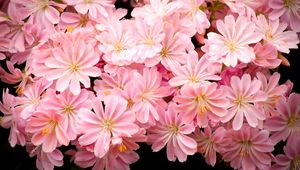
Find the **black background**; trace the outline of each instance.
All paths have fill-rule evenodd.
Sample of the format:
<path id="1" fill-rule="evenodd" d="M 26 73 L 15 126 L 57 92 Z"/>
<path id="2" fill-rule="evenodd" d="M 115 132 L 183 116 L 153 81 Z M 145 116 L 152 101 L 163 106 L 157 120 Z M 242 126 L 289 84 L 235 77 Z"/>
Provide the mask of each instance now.
<path id="1" fill-rule="evenodd" d="M 201 169 L 208 170 L 227 170 L 231 169 L 227 163 L 222 162 L 219 158 L 215 167 L 214 168 L 206 164 L 202 156 L 198 153 L 192 156 L 189 156 L 186 162 L 182 163 L 177 162 L 171 162 L 167 160 L 165 148 L 159 152 L 152 152 L 151 147 L 146 144 L 142 143 L 140 149 L 137 151 L 140 157 L 138 161 L 130 166 L 132 170 L 197 170 Z M 0 128 L 0 170 L 35 170 L 35 158 L 30 158 L 24 147 L 18 146 L 11 148 L 8 142 L 9 130 Z M 299 76 L 300 72 L 300 50 L 291 50 L 291 54 L 285 55 L 288 59 L 291 65 L 290 67 L 280 66 L 278 72 L 281 73 L 281 78 L 280 83 L 284 83 L 286 80 L 290 79 L 294 84 L 293 92 L 300 92 L 300 80 Z M 69 170 L 79 170 L 80 168 L 69 162 L 69 158 L 67 155 L 65 158 L 65 165 L 54 169 Z M 123 3 L 119 1 L 116 4 L 117 7 L 121 7 L 129 9 L 128 3 Z M 2 96 L 2 89 L 8 87 L 12 87 L 1 83 L 0 96 Z M 3 64 L 3 61 L 0 62 Z"/>

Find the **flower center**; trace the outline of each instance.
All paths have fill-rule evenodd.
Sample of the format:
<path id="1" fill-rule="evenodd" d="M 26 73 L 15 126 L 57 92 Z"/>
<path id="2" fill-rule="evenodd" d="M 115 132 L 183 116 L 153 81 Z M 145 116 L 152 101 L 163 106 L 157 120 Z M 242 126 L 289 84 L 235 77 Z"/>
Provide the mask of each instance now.
<path id="1" fill-rule="evenodd" d="M 169 125 L 168 130 L 169 128 L 169 132 L 175 135 L 177 135 L 179 131 L 179 129 L 178 125 L 174 124 L 170 124 L 172 125 Z"/>
<path id="2" fill-rule="evenodd" d="M 33 97 L 30 101 L 31 104 L 35 105 L 39 103 L 40 99 L 36 97 Z"/>
<path id="3" fill-rule="evenodd" d="M 165 47 L 164 46 L 160 52 L 160 55 L 163 57 L 168 57 L 169 53 L 169 50 Z"/>
<path id="4" fill-rule="evenodd" d="M 122 143 L 118 146 L 118 150 L 121 152 L 125 152 L 127 149 L 127 147 Z"/>
<path id="5" fill-rule="evenodd" d="M 294 6 L 295 6 L 295 0 L 284 0 L 284 5 L 286 8 L 290 8 Z"/>
<path id="6" fill-rule="evenodd" d="M 209 108 L 207 104 L 207 96 L 205 94 L 201 94 L 197 96 L 196 96 L 194 100 L 198 103 L 199 107 L 198 108 L 198 113 L 199 115 L 203 115 Z"/>
<path id="7" fill-rule="evenodd" d="M 228 40 L 227 42 L 226 40 L 224 44 L 226 45 L 230 52 L 232 52 L 236 50 L 237 48 L 237 47 L 236 43 L 231 40 Z"/>
<path id="8" fill-rule="evenodd" d="M 297 155 L 291 162 L 290 170 L 296 170 L 300 169 L 300 155 Z"/>
<path id="9" fill-rule="evenodd" d="M 149 36 L 147 36 L 144 41 L 144 45 L 145 44 L 149 46 L 153 46 L 154 44 L 154 42 L 153 37 Z"/>
<path id="10" fill-rule="evenodd" d="M 125 48 L 124 49 L 124 45 L 120 42 L 116 42 L 118 43 L 115 43 L 114 48 L 114 50 L 118 53 L 122 52 Z"/>
<path id="11" fill-rule="evenodd" d="M 73 108 L 71 105 L 66 105 L 63 110 L 63 112 L 68 114 L 72 113 L 74 109 Z"/>
<path id="12" fill-rule="evenodd" d="M 132 99 L 128 99 L 127 102 L 127 107 L 130 108 L 132 107 L 134 103 Z"/>
<path id="13" fill-rule="evenodd" d="M 270 27 L 269 26 L 266 30 L 266 38 L 269 40 L 273 40 L 274 37 L 272 32 L 272 28 Z"/>
<path id="14" fill-rule="evenodd" d="M 252 142 L 249 140 L 245 140 L 247 141 L 242 141 L 240 142 L 241 146 L 240 156 L 248 156 L 250 151 L 251 145 L 252 147 Z"/>
<path id="15" fill-rule="evenodd" d="M 53 131 L 54 127 L 58 124 L 58 122 L 54 120 L 50 120 L 48 123 L 47 127 L 43 128 L 41 132 L 41 135 L 44 136 L 49 134 Z"/>
<path id="16" fill-rule="evenodd" d="M 291 128 L 299 128 L 300 130 L 300 119 L 299 118 L 295 116 L 292 116 L 288 118 L 287 122 L 287 126 Z"/>
<path id="17" fill-rule="evenodd" d="M 196 83 L 200 81 L 195 77 L 197 76 L 192 75 L 188 78 L 191 82 Z"/>
<path id="18" fill-rule="evenodd" d="M 42 9 L 46 9 L 47 8 L 49 4 L 49 0 L 37 0 L 35 1 L 36 5 L 36 6 L 38 10 Z"/>
<path id="19" fill-rule="evenodd" d="M 240 106 L 244 103 L 243 99 L 244 100 L 243 96 L 239 96 L 234 102 L 239 106 Z"/>
<path id="20" fill-rule="evenodd" d="M 113 127 L 113 121 L 110 119 L 108 119 L 104 121 L 103 125 L 106 130 L 111 131 Z"/>
<path id="21" fill-rule="evenodd" d="M 83 1 L 87 4 L 89 4 L 93 3 L 93 0 L 85 0 Z"/>
<path id="22" fill-rule="evenodd" d="M 70 64 L 69 68 L 71 72 L 78 72 L 79 71 L 79 67 L 78 63 L 72 62 L 74 63 Z"/>
<path id="23" fill-rule="evenodd" d="M 79 25 L 83 26 L 87 26 L 86 25 L 89 20 L 89 18 L 87 14 L 85 15 L 84 15 L 80 18 Z"/>

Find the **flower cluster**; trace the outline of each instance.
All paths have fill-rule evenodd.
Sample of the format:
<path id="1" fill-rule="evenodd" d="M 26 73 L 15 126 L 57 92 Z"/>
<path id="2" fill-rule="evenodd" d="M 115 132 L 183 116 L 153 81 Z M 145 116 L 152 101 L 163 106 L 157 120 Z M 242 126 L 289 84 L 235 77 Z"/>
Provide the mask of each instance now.
<path id="1" fill-rule="evenodd" d="M 229 163 L 232 168 L 245 170 L 268 169 L 300 169 L 300 94 L 292 93 L 293 84 L 289 81 L 279 85 L 280 74 L 273 71 L 280 65 L 290 65 L 284 55 L 298 47 L 300 31 L 300 3 L 296 0 L 264 0 L 260 1 L 224 0 L 128 0 L 132 10 L 114 7 L 117 0 L 11 0 L 0 5 L 0 78 L 2 83 L 10 84 L 12 88 L 3 89 L 0 123 L 2 127 L 10 130 L 9 142 L 12 147 L 19 145 L 25 146 L 31 157 L 36 157 L 36 165 L 38 169 L 52 170 L 56 166 L 63 166 L 63 155 L 71 155 L 73 163 L 83 168 L 104 169 L 111 170 L 129 169 L 130 165 L 139 159 L 137 152 L 139 142 L 147 142 L 155 153 L 165 147 L 168 160 L 184 162 L 188 156 L 200 152 L 208 164 L 215 166 L 218 157 Z M 286 143 L 283 154 L 273 155 L 274 147 L 281 141 Z M 63 153 L 60 146 L 73 146 L 67 152 Z"/>

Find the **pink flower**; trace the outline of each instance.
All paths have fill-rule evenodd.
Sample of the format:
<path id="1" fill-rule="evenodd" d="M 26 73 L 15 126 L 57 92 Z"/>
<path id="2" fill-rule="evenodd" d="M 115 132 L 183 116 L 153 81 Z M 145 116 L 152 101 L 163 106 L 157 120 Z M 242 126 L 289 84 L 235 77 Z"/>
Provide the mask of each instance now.
<path id="1" fill-rule="evenodd" d="M 114 0 L 65 0 L 68 5 L 70 5 L 74 6 L 74 7 L 78 13 L 82 14 L 86 14 L 88 13 L 91 17 L 95 18 L 99 18 L 101 15 L 107 17 L 108 15 L 107 11 L 106 13 L 106 8 L 113 8 L 114 6 L 113 4 Z"/>
<path id="2" fill-rule="evenodd" d="M 44 76 L 48 81 L 56 80 L 56 90 L 61 92 L 68 88 L 69 88 L 71 92 L 75 95 L 79 94 L 81 89 L 80 88 L 80 82 L 85 86 L 83 87 L 90 88 L 90 80 L 89 76 L 96 77 L 100 75 L 101 73 L 100 69 L 94 66 L 98 63 L 99 57 L 91 44 L 87 44 L 83 41 L 75 42 L 73 44 L 66 40 L 62 42 L 62 47 L 57 47 L 52 50 L 52 55 L 47 58 L 44 62 L 46 67 L 44 70 L 40 70 L 35 71 L 35 76 Z"/>
<path id="3" fill-rule="evenodd" d="M 233 118 L 232 126 L 234 130 L 239 130 L 242 126 L 244 119 L 244 115 L 250 127 L 257 127 L 259 120 L 265 120 L 266 116 L 263 111 L 262 111 L 255 105 L 257 102 L 261 102 L 265 101 L 267 97 L 265 93 L 260 90 L 261 86 L 261 82 L 257 79 L 251 80 L 250 74 L 244 74 L 241 79 L 234 75 L 231 79 L 231 87 L 226 86 L 222 86 L 222 88 L 225 93 L 226 98 L 230 101 L 229 107 L 228 114 L 223 117 L 222 122 L 227 122 Z"/>
<path id="4" fill-rule="evenodd" d="M 276 72 L 272 75 L 269 77 L 267 77 L 263 74 L 259 72 L 258 71 L 257 76 L 258 80 L 262 83 L 261 90 L 265 92 L 267 95 L 267 100 L 262 102 L 258 102 L 258 106 L 262 108 L 267 116 L 274 116 L 278 114 L 276 110 L 275 112 L 275 107 L 278 102 L 279 102 L 281 98 L 285 98 L 285 94 L 287 91 L 287 86 L 285 85 L 279 85 L 280 74 Z"/>
<path id="5" fill-rule="evenodd" d="M 256 11 L 263 5 L 264 1 L 265 0 L 260 1 L 254 0 L 232 0 L 228 1 L 223 1 L 225 4 L 229 6 L 231 11 L 238 14 L 239 15 L 246 16 L 248 18 L 252 18 L 250 17 L 256 16 Z"/>
<path id="6" fill-rule="evenodd" d="M 267 20 L 265 16 L 263 15 L 258 15 L 256 22 L 255 20 L 257 32 L 259 32 L 262 37 L 263 35 L 263 40 L 267 43 L 269 43 L 276 47 L 277 50 L 284 53 L 289 53 L 290 49 L 296 49 L 298 48 L 297 44 L 299 43 L 299 39 L 295 31 L 285 31 L 286 27 L 287 29 L 287 24 L 285 23 L 280 22 L 279 19 L 273 20 Z"/>
<path id="7" fill-rule="evenodd" d="M 255 25 L 242 16 L 240 16 L 235 20 L 234 16 L 229 15 L 225 17 L 224 21 L 219 20 L 216 22 L 217 28 L 221 35 L 213 32 L 207 33 L 208 39 L 210 43 L 209 47 L 208 52 L 209 59 L 214 60 L 219 60 L 225 64 L 226 66 L 230 66 L 235 67 L 240 60 L 243 63 L 248 63 L 255 58 L 255 54 L 253 49 L 248 45 L 259 42 L 261 40 L 261 36 L 255 32 Z"/>
<path id="8" fill-rule="evenodd" d="M 274 149 L 273 145 L 269 138 L 269 132 L 265 130 L 259 130 L 255 128 L 252 128 L 246 125 L 238 131 L 232 130 L 228 130 L 225 136 L 223 146 L 222 156 L 225 161 L 230 161 L 231 168 L 240 169 L 251 170 L 262 169 L 266 169 L 271 166 L 271 153 Z"/>
<path id="9" fill-rule="evenodd" d="M 72 140 L 76 139 L 78 133 L 76 128 L 77 122 L 78 124 L 79 119 L 78 115 L 81 108 L 89 108 L 89 93 L 88 91 L 84 89 L 77 95 L 73 95 L 69 90 L 65 90 L 65 91 L 59 94 L 56 94 L 56 91 L 52 89 L 48 89 L 43 100 L 42 101 L 37 110 L 42 111 L 40 110 L 44 110 L 46 111 L 50 109 L 55 111 L 63 117 L 63 124 L 67 124 L 66 131 L 67 134 L 70 140 Z"/>
<path id="10" fill-rule="evenodd" d="M 162 50 L 162 45 L 161 43 L 164 39 L 165 34 L 163 32 L 163 23 L 158 21 L 159 22 L 152 23 L 151 25 L 147 25 L 143 20 L 139 19 L 135 19 L 135 26 L 136 34 L 138 34 L 134 37 L 137 39 L 137 47 L 136 47 L 138 50 L 137 55 L 141 57 L 138 60 L 139 63 L 144 63 L 145 59 L 150 58 L 152 58 L 158 53 Z"/>
<path id="11" fill-rule="evenodd" d="M 18 108 L 15 108 L 16 104 L 14 96 L 8 93 L 8 90 L 5 91 L 3 91 L 2 103 L 1 101 L 0 104 L 0 111 L 5 115 L 0 117 L 0 124 L 2 127 L 7 129 L 10 128 L 9 141 L 9 142 L 12 148 L 13 147 L 17 144 L 19 144 L 23 146 L 25 145 L 26 141 L 25 139 L 26 135 L 25 131 L 26 121 L 20 117 L 20 112 L 22 111 Z"/>
<path id="12" fill-rule="evenodd" d="M 132 110 L 136 111 L 136 117 L 139 122 L 144 124 L 147 123 L 151 125 L 155 124 L 155 120 L 159 120 L 158 107 L 162 108 L 166 108 L 166 103 L 163 99 L 163 97 L 165 97 L 169 96 L 171 91 L 169 86 L 163 86 L 162 83 L 162 77 L 161 72 L 160 74 L 154 66 L 153 68 L 149 69 L 148 68 L 144 68 L 142 74 L 135 74 L 135 78 L 131 83 L 131 87 L 135 85 L 135 94 L 134 94 Z"/>
<path id="13" fill-rule="evenodd" d="M 100 51 L 104 53 L 103 60 L 110 64 L 121 66 L 128 65 L 136 61 L 135 57 L 137 50 L 134 48 L 136 45 L 135 39 L 131 38 L 135 36 L 132 34 L 132 30 L 130 30 L 126 22 L 116 21 L 110 25 L 110 29 L 101 33 L 97 38 L 100 42 L 99 46 L 98 46 Z"/>
<path id="14" fill-rule="evenodd" d="M 185 65 L 174 64 L 172 67 L 170 67 L 174 75 L 174 77 L 169 80 L 169 84 L 174 87 L 184 85 L 191 85 L 195 84 L 200 85 L 208 84 L 210 79 L 211 80 L 220 80 L 220 77 L 216 75 L 207 68 L 211 65 L 210 64 L 209 62 L 205 57 L 201 57 L 198 61 L 198 57 L 192 55 L 187 57 L 187 64 Z"/>
<path id="15" fill-rule="evenodd" d="M 269 17 L 271 20 L 275 20 L 279 18 L 279 16 L 282 21 L 289 23 L 289 26 L 296 32 L 300 32 L 300 2 L 296 0 L 270 0 L 269 3 L 269 5 L 272 10 L 270 14 L 269 13 Z"/>
<path id="16" fill-rule="evenodd" d="M 193 138 L 186 136 L 194 131 L 194 125 L 190 122 L 184 123 L 182 120 L 182 115 L 178 114 L 178 113 L 175 109 L 176 106 L 174 104 L 170 104 L 167 112 L 161 114 L 161 118 L 157 125 L 149 129 L 148 141 L 152 143 L 152 151 L 156 152 L 162 149 L 167 144 L 167 156 L 168 160 L 173 161 L 177 159 L 181 162 L 186 161 L 188 155 L 193 155 L 197 150 L 197 143 Z"/>
<path id="17" fill-rule="evenodd" d="M 206 127 L 209 121 L 217 122 L 221 120 L 219 119 L 227 114 L 228 100 L 224 97 L 225 93 L 221 89 L 217 89 L 217 83 L 210 83 L 212 84 L 207 84 L 203 86 L 196 85 L 184 86 L 180 89 L 180 94 L 174 97 L 174 101 L 178 103 L 178 111 L 183 113 L 183 121 L 188 122 L 193 121 L 195 117 L 198 127 Z"/>
<path id="18" fill-rule="evenodd" d="M 104 96 L 114 93 L 117 90 L 115 89 L 119 89 L 123 90 L 128 83 L 133 80 L 133 71 L 129 69 L 123 68 L 125 67 L 121 67 L 115 72 L 117 73 L 113 74 L 102 73 L 100 77 L 101 77 L 101 80 L 95 80 L 95 82 L 94 89 L 99 97 L 104 98 Z"/>
<path id="19" fill-rule="evenodd" d="M 7 11 L 10 19 L 2 24 L 0 24 L 0 29 L 4 31 L 0 34 L 1 35 L 6 39 L 2 39 L 5 43 L 7 38 L 9 40 L 9 44 L 4 45 L 7 46 L 9 52 L 13 53 L 20 52 L 24 52 L 27 42 L 26 44 L 26 39 L 25 24 L 23 20 L 22 15 L 19 14 L 25 12 L 22 10 L 19 11 L 16 4 L 12 3 L 10 3 Z"/>
<path id="20" fill-rule="evenodd" d="M 91 24 L 91 22 L 88 16 L 89 15 L 86 15 L 68 12 L 63 12 L 61 15 L 59 25 L 62 28 L 67 29 L 71 29 L 71 31 L 74 27 L 74 29 L 78 27 L 84 27 L 90 24 Z"/>
<path id="21" fill-rule="evenodd" d="M 184 13 L 186 15 L 187 21 L 185 24 L 187 24 L 191 27 L 194 27 L 195 33 L 202 34 L 205 32 L 205 29 L 209 28 L 210 24 L 210 23 L 207 16 L 206 15 L 200 8 L 203 4 L 203 6 L 205 5 L 205 1 L 203 0 L 180 0 L 181 4 L 182 2 L 182 8 L 181 6 L 180 11 Z"/>
<path id="22" fill-rule="evenodd" d="M 59 21 L 59 11 L 55 8 L 61 8 L 61 9 L 65 8 L 65 5 L 57 3 L 53 1 L 45 0 L 25 0 L 23 1 L 15 0 L 10 1 L 23 7 L 19 7 L 21 8 L 25 8 L 26 12 L 21 15 L 25 18 L 29 16 L 33 21 L 36 25 L 37 24 L 44 26 L 45 28 L 49 28 L 53 27 L 53 24 L 57 24 Z"/>
<path id="23" fill-rule="evenodd" d="M 274 144 L 278 143 L 279 141 L 288 139 L 289 140 L 299 135 L 300 121 L 300 94 L 293 93 L 288 97 L 287 101 L 283 100 L 283 99 L 276 105 L 276 109 L 277 109 L 279 115 L 268 118 L 264 124 L 264 128 L 270 131 L 272 135 L 271 139 Z"/>
<path id="24" fill-rule="evenodd" d="M 275 163 L 277 164 L 272 165 L 272 169 L 271 167 L 270 170 L 296 170 L 300 168 L 300 141 L 298 136 L 298 139 L 294 141 L 288 142 L 284 148 L 285 155 L 281 154 L 277 155 L 275 159 Z"/>
<path id="25" fill-rule="evenodd" d="M 242 77 L 243 73 L 244 75 L 244 71 L 243 69 L 247 66 L 243 63 L 238 64 L 237 66 L 233 67 L 227 67 L 221 72 L 220 77 L 222 78 L 219 82 L 220 85 L 225 85 L 230 86 L 231 77 L 235 76 Z"/>
<path id="26" fill-rule="evenodd" d="M 273 69 L 277 67 L 281 64 L 282 60 L 278 58 L 278 54 L 277 50 L 273 45 L 269 44 L 263 45 L 259 43 L 257 43 L 254 47 L 255 54 L 256 56 L 254 60 L 253 59 L 253 63 L 259 66 L 268 68 Z"/>
<path id="27" fill-rule="evenodd" d="M 27 149 L 30 149 L 30 157 L 32 157 L 37 156 L 36 161 L 36 165 L 37 169 L 42 170 L 53 170 L 54 168 L 54 166 L 59 167 L 63 166 L 63 155 L 60 150 L 56 149 L 54 151 L 50 152 L 44 152 L 40 146 L 33 146 L 29 145 L 28 147 L 27 145 Z"/>
<path id="28" fill-rule="evenodd" d="M 196 141 L 198 146 L 197 149 L 199 153 L 203 154 L 207 163 L 213 166 L 215 165 L 216 161 L 216 152 L 220 152 L 221 151 L 223 139 L 226 133 L 226 130 L 222 127 L 216 128 L 213 132 L 209 125 L 203 130 L 205 131 L 201 131 L 200 128 L 197 128 L 192 136 Z"/>
<path id="29" fill-rule="evenodd" d="M 2 67 L 0 67 L 0 77 L 2 82 L 9 84 L 15 84 L 21 81 L 22 80 L 24 75 L 20 69 L 14 67 L 13 63 L 9 61 L 6 61 L 6 66 L 9 72 L 8 72 Z"/>
<path id="30" fill-rule="evenodd" d="M 134 152 L 119 152 L 117 151 L 117 147 L 113 147 L 115 148 L 110 149 L 107 154 L 103 157 L 102 158 L 96 157 L 95 156 L 93 152 L 91 152 L 84 150 L 77 151 L 75 154 L 75 158 L 74 163 L 83 168 L 87 168 L 93 166 L 92 170 L 127 170 L 129 169 L 129 165 L 135 162 L 139 159 L 139 156 Z"/>
<path id="31" fill-rule="evenodd" d="M 69 144 L 69 140 L 68 136 L 66 132 L 66 124 L 63 124 L 63 115 L 59 114 L 53 110 L 50 110 L 46 111 L 42 111 L 44 112 L 37 111 L 31 116 L 27 122 L 26 131 L 33 134 L 31 141 L 35 146 L 42 145 L 42 150 L 45 152 L 53 152 L 56 148 L 57 147 L 61 145 L 61 144 L 66 146 Z"/>
<path id="32" fill-rule="evenodd" d="M 45 79 L 41 78 L 35 82 L 26 86 L 25 90 L 23 91 L 22 96 L 16 98 L 16 105 L 22 109 L 22 111 L 20 114 L 20 116 L 24 119 L 28 119 L 34 112 L 40 103 L 40 101 L 44 92 L 52 83 L 53 82 L 49 82 Z"/>
<path id="33" fill-rule="evenodd" d="M 2 96 L 2 102 L 0 102 L 0 108 L 1 114 L 2 112 L 4 116 L 1 116 L 0 121 L 0 125 L 4 128 L 10 128 L 13 122 L 12 123 L 13 115 L 13 110 L 16 105 L 15 101 L 15 97 L 13 95 L 9 94 L 9 90 L 7 89 L 3 89 Z"/>
<path id="34" fill-rule="evenodd" d="M 145 65 L 148 67 L 152 67 L 156 65 L 161 62 L 161 63 L 166 69 L 170 70 L 170 69 L 175 63 L 178 64 L 185 64 L 186 62 L 187 53 L 186 50 L 190 41 L 190 39 L 186 39 L 185 37 L 180 34 L 175 32 L 175 30 L 171 25 L 164 29 L 165 35 L 163 42 L 162 40 L 162 48 L 160 52 L 152 58 L 149 58 L 145 60 Z"/>
<path id="35" fill-rule="evenodd" d="M 165 0 L 150 0 L 150 3 L 143 6 L 134 8 L 131 14 L 133 17 L 137 18 L 141 18 L 145 20 L 148 24 L 153 23 L 158 20 L 162 21 L 176 12 L 182 5 L 181 3 L 175 1 Z"/>
<path id="36" fill-rule="evenodd" d="M 80 120 L 79 124 L 78 129 L 83 135 L 79 137 L 79 144 L 83 146 L 94 144 L 94 153 L 97 157 L 102 158 L 109 151 L 110 145 L 113 140 L 117 140 L 122 137 L 130 137 L 138 131 L 139 127 L 134 123 L 135 119 L 135 116 L 133 112 L 126 111 L 127 105 L 126 101 L 116 96 L 107 96 L 104 100 L 105 108 L 104 112 L 101 100 L 97 98 L 92 99 L 92 103 L 93 109 L 95 113 L 87 109 L 81 109 L 79 116 Z"/>

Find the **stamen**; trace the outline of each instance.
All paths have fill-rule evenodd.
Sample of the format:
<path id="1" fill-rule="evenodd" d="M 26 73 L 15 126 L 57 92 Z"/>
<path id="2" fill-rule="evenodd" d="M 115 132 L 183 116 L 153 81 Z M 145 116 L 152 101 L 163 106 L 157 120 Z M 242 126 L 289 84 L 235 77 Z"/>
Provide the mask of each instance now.
<path id="1" fill-rule="evenodd" d="M 232 52 L 236 50 L 237 48 L 237 47 L 236 43 L 231 40 L 227 40 L 229 41 L 225 41 L 224 43 L 228 48 L 230 52 Z"/>
<path id="2" fill-rule="evenodd" d="M 115 51 L 118 53 L 122 52 L 125 48 L 124 47 L 122 43 L 121 42 L 117 42 L 114 46 Z"/>
<path id="3" fill-rule="evenodd" d="M 169 53 L 168 49 L 165 47 L 164 46 L 160 52 L 160 55 L 163 57 L 168 57 Z"/>
<path id="4" fill-rule="evenodd" d="M 122 143 L 118 146 L 118 150 L 121 152 L 125 152 L 127 149 L 127 147 Z"/>
<path id="5" fill-rule="evenodd" d="M 300 155 L 297 155 L 291 162 L 291 164 L 290 169 L 293 170 L 299 170 L 300 168 Z"/>
<path id="6" fill-rule="evenodd" d="M 178 135 L 179 129 L 178 125 L 174 124 L 172 124 L 170 125 L 169 125 L 168 129 L 169 127 L 169 132 L 171 132 L 171 133 L 176 135 L 177 133 Z"/>
<path id="7" fill-rule="evenodd" d="M 73 112 L 74 109 L 73 108 L 71 105 L 66 105 L 63 110 L 64 113 L 68 113 L 68 114 Z"/>
<path id="8" fill-rule="evenodd" d="M 72 62 L 74 63 L 70 64 L 69 68 L 71 72 L 78 72 L 80 68 L 79 67 L 78 63 Z"/>
<path id="9" fill-rule="evenodd" d="M 113 127 L 113 123 L 111 119 L 108 119 L 104 121 L 103 125 L 106 130 L 111 131 Z"/>

